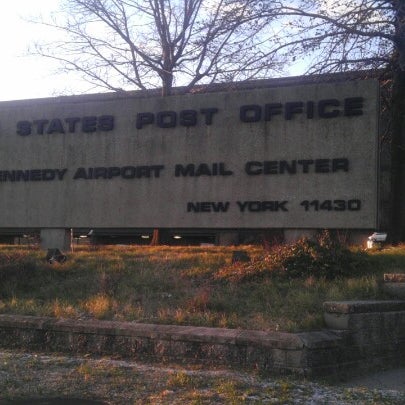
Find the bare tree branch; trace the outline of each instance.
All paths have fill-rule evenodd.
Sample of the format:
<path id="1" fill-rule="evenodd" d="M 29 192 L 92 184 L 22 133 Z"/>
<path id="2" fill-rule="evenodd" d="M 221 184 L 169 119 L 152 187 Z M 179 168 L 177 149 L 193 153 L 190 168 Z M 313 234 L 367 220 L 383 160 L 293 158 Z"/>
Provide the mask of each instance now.
<path id="1" fill-rule="evenodd" d="M 173 85 L 180 85 L 189 90 L 197 83 L 208 84 L 214 80 L 227 81 L 231 76 L 242 80 L 252 77 L 267 77 L 277 72 L 278 65 L 269 52 L 262 50 L 271 18 L 268 11 L 262 17 L 256 0 L 64 0 L 64 9 L 51 21 L 41 21 L 64 35 L 62 40 L 40 44 L 35 53 L 61 61 L 62 69 L 78 72 L 93 84 L 99 79 L 100 87 L 112 89 L 144 89 L 152 87 L 162 87 L 164 94 L 169 94 Z"/>

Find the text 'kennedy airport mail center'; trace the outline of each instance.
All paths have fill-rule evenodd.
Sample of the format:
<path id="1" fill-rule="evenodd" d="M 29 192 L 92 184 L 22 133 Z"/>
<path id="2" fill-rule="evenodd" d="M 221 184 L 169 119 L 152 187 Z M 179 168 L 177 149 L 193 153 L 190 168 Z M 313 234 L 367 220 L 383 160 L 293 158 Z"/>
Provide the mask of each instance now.
<path id="1" fill-rule="evenodd" d="M 321 229 L 368 233 L 380 227 L 379 192 L 379 85 L 377 80 L 302 80 L 295 78 L 258 82 L 229 89 L 220 86 L 214 91 L 206 91 L 162 97 L 156 91 L 121 94 L 102 94 L 6 102 L 0 103 L 0 233 L 75 229 L 132 234 L 146 234 L 157 227 L 167 234 L 213 234 L 216 241 L 241 241 L 241 235 L 276 231 L 285 235 L 298 235 Z"/>

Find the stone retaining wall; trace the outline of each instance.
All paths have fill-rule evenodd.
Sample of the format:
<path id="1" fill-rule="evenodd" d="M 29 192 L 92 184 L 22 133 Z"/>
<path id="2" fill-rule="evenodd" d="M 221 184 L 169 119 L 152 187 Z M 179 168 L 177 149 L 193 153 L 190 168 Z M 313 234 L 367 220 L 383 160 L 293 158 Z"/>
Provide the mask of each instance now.
<path id="1" fill-rule="evenodd" d="M 347 351 L 355 361 L 353 366 L 360 371 L 374 369 L 386 369 L 405 364 L 405 301 L 349 301 L 345 302 L 324 302 L 324 316 L 326 325 L 330 328 L 348 331 L 348 344 Z"/>
<path id="2" fill-rule="evenodd" d="M 290 333 L 164 325 L 143 324 L 131 322 L 99 321 L 94 320 L 80 321 L 64 319 L 11 315 L 0 315 L 0 348 L 63 352 L 74 354 L 109 355 L 139 360 L 233 366 L 263 370 L 278 373 L 292 373 L 307 376 L 317 376 L 341 378 L 356 373 L 378 368 L 387 368 L 405 363 L 405 301 L 376 302 L 337 302 L 325 303 L 325 320 L 330 330 L 298 333 Z"/>
<path id="3" fill-rule="evenodd" d="M 322 375 L 334 373 L 333 361 L 341 352 L 346 338 L 345 333 L 326 331 L 303 333 L 289 333 L 179 326 L 140 324 L 136 323 L 92 320 L 86 321 L 10 315 L 0 315 L 0 346 L 4 348 L 22 348 L 31 350 L 50 351 L 98 355 L 111 355 L 142 360 L 187 363 L 200 363 L 212 365 L 227 365 L 265 370 L 281 373 L 295 373 L 305 375 Z"/>

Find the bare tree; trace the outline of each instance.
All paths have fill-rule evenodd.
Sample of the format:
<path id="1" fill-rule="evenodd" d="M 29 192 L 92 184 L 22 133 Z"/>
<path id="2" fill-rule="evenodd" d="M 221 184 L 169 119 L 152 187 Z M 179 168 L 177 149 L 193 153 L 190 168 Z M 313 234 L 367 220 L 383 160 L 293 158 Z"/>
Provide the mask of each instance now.
<path id="1" fill-rule="evenodd" d="M 390 102 L 391 120 L 390 124 L 392 163 L 392 204 L 391 235 L 394 241 L 405 241 L 405 0 L 311 0 L 273 1 L 267 0 L 257 4 L 263 17 L 267 12 L 272 21 L 277 14 L 281 35 L 271 39 L 273 43 L 272 52 L 279 54 L 280 59 L 295 59 L 309 66 L 308 73 L 318 73 L 376 69 L 385 71 L 391 85 Z"/>
<path id="2" fill-rule="evenodd" d="M 61 40 L 36 45 L 36 53 L 60 61 L 64 70 L 79 72 L 89 82 L 96 86 L 115 91 L 161 87 L 163 95 L 168 95 L 174 85 L 184 87 L 185 93 L 198 83 L 244 80 L 252 78 L 269 77 L 278 66 L 270 57 L 263 42 L 264 34 L 268 28 L 268 20 L 258 18 L 253 6 L 257 1 L 245 0 L 65 0 L 63 9 L 50 21 L 41 22 L 64 33 Z"/>
<path id="3" fill-rule="evenodd" d="M 304 57 L 310 65 L 309 73 L 319 73 L 365 69 L 385 67 L 393 62 L 393 55 L 397 53 L 396 63 L 404 70 L 405 64 L 405 33 L 403 17 L 405 4 L 403 0 L 301 0 L 276 2 L 267 0 L 261 3 L 262 13 L 267 13 L 273 20 L 276 13 L 280 25 L 284 30 L 284 35 L 278 37 L 272 52 L 282 53 L 284 57 L 291 57 L 292 46 L 295 58 Z"/>

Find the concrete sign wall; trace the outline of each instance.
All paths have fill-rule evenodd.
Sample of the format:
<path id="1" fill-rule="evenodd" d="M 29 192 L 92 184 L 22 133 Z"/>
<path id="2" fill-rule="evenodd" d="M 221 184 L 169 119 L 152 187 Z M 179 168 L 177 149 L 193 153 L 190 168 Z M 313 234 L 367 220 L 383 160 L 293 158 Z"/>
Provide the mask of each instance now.
<path id="1" fill-rule="evenodd" d="M 97 227 L 283 228 L 372 228 L 376 226 L 377 208 L 377 169 L 378 83 L 374 81 L 351 81 L 344 83 L 327 83 L 166 97 L 100 95 L 0 103 L 0 227 L 46 228 Z"/>

